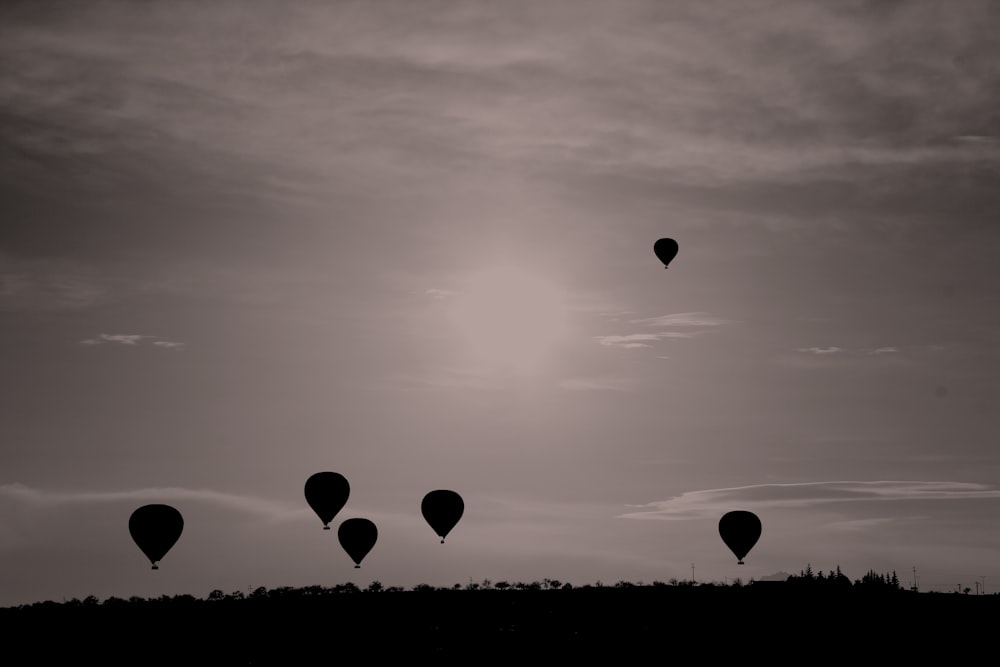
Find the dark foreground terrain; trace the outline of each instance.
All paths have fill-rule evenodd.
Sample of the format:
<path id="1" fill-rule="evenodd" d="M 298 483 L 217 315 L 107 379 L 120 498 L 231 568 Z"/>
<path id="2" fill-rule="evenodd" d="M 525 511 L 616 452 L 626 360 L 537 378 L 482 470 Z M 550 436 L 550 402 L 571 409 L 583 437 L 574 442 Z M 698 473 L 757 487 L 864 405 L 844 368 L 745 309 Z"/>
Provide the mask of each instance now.
<path id="1" fill-rule="evenodd" d="M 0 610 L 0 625 L 6 656 L 19 656 L 17 664 L 249 664 L 289 665 L 318 662 L 322 664 L 424 662 L 475 664 L 515 661 L 520 664 L 580 661 L 614 664 L 828 664 L 832 659 L 864 663 L 872 659 L 963 662 L 995 656 L 1000 596 L 896 591 L 816 591 L 786 585 L 750 585 L 741 587 L 691 586 L 584 587 L 571 589 L 366 591 L 325 589 L 285 589 L 236 598 L 221 595 L 200 600 L 191 596 L 28 605 Z"/>

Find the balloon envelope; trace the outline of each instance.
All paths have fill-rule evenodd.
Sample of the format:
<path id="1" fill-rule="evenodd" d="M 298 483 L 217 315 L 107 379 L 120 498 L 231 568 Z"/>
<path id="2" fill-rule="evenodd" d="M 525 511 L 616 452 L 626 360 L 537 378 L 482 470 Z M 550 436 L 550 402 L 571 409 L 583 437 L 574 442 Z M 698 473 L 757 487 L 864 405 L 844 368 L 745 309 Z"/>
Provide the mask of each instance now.
<path id="1" fill-rule="evenodd" d="M 313 474 L 306 481 L 304 491 L 307 502 L 321 520 L 325 529 L 329 530 L 329 523 L 346 504 L 350 491 L 349 483 L 340 473 L 326 471 Z"/>
<path id="2" fill-rule="evenodd" d="M 129 521 L 129 531 L 133 540 L 150 561 L 153 569 L 158 569 L 157 562 L 161 560 L 177 541 L 182 533 L 184 521 L 181 513 L 173 507 L 165 504 L 150 504 L 138 508 L 131 515 Z"/>
<path id="3" fill-rule="evenodd" d="M 377 539 L 378 533 L 376 525 L 370 520 L 362 518 L 351 518 L 342 522 L 338 530 L 338 538 L 341 545 L 354 562 L 356 568 L 360 568 L 360 563 L 373 547 Z"/>
<path id="4" fill-rule="evenodd" d="M 654 252 L 666 268 L 673 259 L 677 255 L 679 247 L 677 242 L 673 239 L 669 238 L 660 238 L 654 244 Z"/>
<path id="5" fill-rule="evenodd" d="M 743 564 L 743 559 L 757 542 L 761 534 L 762 528 L 760 519 L 752 512 L 739 510 L 726 513 L 720 520 L 719 525 L 720 535 L 725 543 L 738 559 L 738 564 Z"/>
<path id="6" fill-rule="evenodd" d="M 464 512 L 464 501 L 457 492 L 449 490 L 435 490 L 426 494 L 421 503 L 421 511 L 424 518 L 444 543 L 445 536 L 451 531 L 461 518 Z"/>

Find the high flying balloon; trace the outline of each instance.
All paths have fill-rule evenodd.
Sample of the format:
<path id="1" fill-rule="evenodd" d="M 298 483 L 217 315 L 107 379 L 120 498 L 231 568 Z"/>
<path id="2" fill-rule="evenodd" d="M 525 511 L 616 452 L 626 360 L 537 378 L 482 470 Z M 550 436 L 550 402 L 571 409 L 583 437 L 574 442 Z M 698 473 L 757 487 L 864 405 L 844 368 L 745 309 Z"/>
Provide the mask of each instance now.
<path id="1" fill-rule="evenodd" d="M 450 490 L 434 490 L 425 495 L 421 504 L 421 511 L 425 519 L 437 535 L 441 537 L 441 543 L 444 543 L 444 538 L 455 526 L 461 518 L 464 512 L 464 501 L 457 492 Z"/>
<path id="2" fill-rule="evenodd" d="M 376 543 L 378 534 L 377 527 L 371 520 L 363 518 L 351 518 L 342 522 L 338 530 L 338 538 L 342 547 L 355 563 L 355 568 L 360 568 L 360 564 Z"/>
<path id="3" fill-rule="evenodd" d="M 726 513 L 719 521 L 719 532 L 724 542 L 738 559 L 738 564 L 744 564 L 744 558 L 758 541 L 762 531 L 761 521 L 753 512 L 739 510 Z"/>
<path id="4" fill-rule="evenodd" d="M 668 268 L 670 263 L 678 253 L 679 247 L 677 242 L 671 238 L 659 238 L 654 244 L 654 252 L 659 259 L 664 264 L 664 268 Z"/>
<path id="5" fill-rule="evenodd" d="M 132 539 L 150 561 L 154 570 L 159 569 L 157 564 L 175 544 L 182 533 L 184 522 L 181 513 L 173 507 L 165 504 L 150 504 L 138 508 L 131 514 L 128 525 Z"/>
<path id="6" fill-rule="evenodd" d="M 346 504 L 350 493 L 350 486 L 345 477 L 338 473 L 326 471 L 313 474 L 306 481 L 304 491 L 307 502 L 321 520 L 325 530 L 329 530 L 329 524 L 333 519 Z"/>

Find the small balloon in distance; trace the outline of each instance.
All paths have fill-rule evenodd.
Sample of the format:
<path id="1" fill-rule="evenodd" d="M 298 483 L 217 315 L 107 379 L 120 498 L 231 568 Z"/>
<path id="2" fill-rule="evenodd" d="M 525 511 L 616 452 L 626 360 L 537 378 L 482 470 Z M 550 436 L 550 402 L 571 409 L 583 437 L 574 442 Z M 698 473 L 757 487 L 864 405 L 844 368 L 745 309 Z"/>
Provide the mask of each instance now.
<path id="1" fill-rule="evenodd" d="M 674 259 L 678 252 L 679 248 L 678 244 L 673 238 L 659 238 L 654 244 L 654 252 L 659 259 L 664 264 L 664 268 L 668 268 L 670 262 Z"/>
<path id="2" fill-rule="evenodd" d="M 456 491 L 440 489 L 429 492 L 424 496 L 421 505 L 421 511 L 424 518 L 441 540 L 443 544 L 446 536 L 455 526 L 461 518 L 464 512 L 464 501 Z"/>
<path id="3" fill-rule="evenodd" d="M 724 542 L 738 559 L 738 564 L 744 564 L 743 560 L 757 542 L 762 532 L 761 520 L 752 512 L 741 510 L 727 512 L 719 521 L 719 532 Z"/>
<path id="4" fill-rule="evenodd" d="M 183 530 L 184 522 L 181 513 L 174 507 L 163 504 L 150 504 L 137 508 L 130 516 L 128 526 L 131 537 L 136 544 L 151 562 L 153 571 L 159 569 L 157 564 L 177 542 Z"/>
<path id="5" fill-rule="evenodd" d="M 363 518 L 351 518 L 342 522 L 338 530 L 338 538 L 342 547 L 355 563 L 355 568 L 359 568 L 362 561 L 376 543 L 378 534 L 377 527 L 371 520 Z"/>

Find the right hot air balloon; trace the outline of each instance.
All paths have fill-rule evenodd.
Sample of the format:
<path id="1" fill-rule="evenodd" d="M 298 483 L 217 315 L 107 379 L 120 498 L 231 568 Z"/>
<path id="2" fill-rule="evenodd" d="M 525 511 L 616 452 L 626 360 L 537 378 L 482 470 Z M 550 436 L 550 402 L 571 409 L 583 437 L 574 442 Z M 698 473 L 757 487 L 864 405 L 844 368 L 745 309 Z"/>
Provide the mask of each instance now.
<path id="1" fill-rule="evenodd" d="M 738 564 L 745 564 L 743 560 L 757 542 L 762 532 L 762 525 L 760 520 L 753 512 L 741 510 L 727 512 L 719 521 L 719 531 L 721 538 L 738 559 Z"/>
<path id="2" fill-rule="evenodd" d="M 461 496 L 455 491 L 439 489 L 427 493 L 424 497 L 421 504 L 421 511 L 424 518 L 441 540 L 443 544 L 447 534 L 451 531 L 461 518 L 464 512 L 464 502 Z"/>

